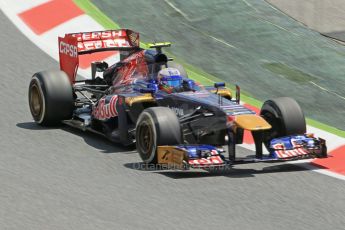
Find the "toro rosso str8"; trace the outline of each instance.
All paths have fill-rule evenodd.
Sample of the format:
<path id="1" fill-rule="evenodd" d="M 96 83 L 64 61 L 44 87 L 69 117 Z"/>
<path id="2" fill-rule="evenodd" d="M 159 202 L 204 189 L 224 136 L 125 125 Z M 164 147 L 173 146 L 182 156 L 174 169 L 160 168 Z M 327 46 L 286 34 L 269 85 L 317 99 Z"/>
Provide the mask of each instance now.
<path id="1" fill-rule="evenodd" d="M 141 158 L 145 163 L 164 164 L 180 168 L 220 166 L 252 161 L 292 160 L 319 157 L 327 157 L 327 148 L 324 140 L 306 133 L 306 124 L 303 112 L 295 100 L 285 97 L 268 100 L 264 103 L 259 115 L 240 104 L 240 90 L 237 85 L 235 96 L 226 88 L 224 83 L 216 83 L 212 86 L 205 87 L 188 78 L 187 74 L 182 65 L 175 63 L 162 52 L 162 48 L 170 45 L 170 43 L 159 43 L 151 44 L 149 49 L 139 48 L 139 33 L 126 29 L 104 31 L 67 34 L 59 39 L 60 70 L 39 72 L 33 75 L 29 88 L 29 103 L 32 116 L 37 123 L 44 126 L 55 125 L 62 122 L 85 131 L 91 131 L 102 135 L 114 142 L 124 145 L 135 144 Z M 106 51 L 117 51 L 120 57 L 119 61 L 110 65 L 104 61 L 91 63 L 91 78 L 81 81 L 76 80 L 80 56 Z M 256 151 L 255 157 L 248 159 L 236 157 L 236 144 L 242 144 L 244 130 L 250 131 L 254 139 Z M 267 148 L 269 154 L 263 153 L 263 145 Z"/>

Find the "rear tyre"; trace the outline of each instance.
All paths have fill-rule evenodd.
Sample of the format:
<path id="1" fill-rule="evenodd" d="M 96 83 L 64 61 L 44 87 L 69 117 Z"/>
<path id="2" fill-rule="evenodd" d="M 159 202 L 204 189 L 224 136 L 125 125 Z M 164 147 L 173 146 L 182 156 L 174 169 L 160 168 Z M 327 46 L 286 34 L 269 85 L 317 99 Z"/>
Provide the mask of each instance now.
<path id="1" fill-rule="evenodd" d="M 180 73 L 183 78 L 188 78 L 188 75 L 186 71 L 182 65 L 173 61 L 170 61 L 167 63 L 168 67 L 173 68 L 174 68 L 178 69 Z"/>
<path id="2" fill-rule="evenodd" d="M 43 126 L 55 125 L 59 124 L 63 120 L 70 119 L 72 116 L 74 107 L 74 103 L 73 92 L 71 84 L 68 77 L 65 72 L 61 71 L 46 71 L 42 72 L 39 72 L 33 75 L 32 79 L 30 82 L 28 95 L 30 110 L 33 118 L 35 122 Z"/>
<path id="3" fill-rule="evenodd" d="M 266 101 L 263 105 L 260 114 L 273 128 L 265 133 L 265 143 L 268 147 L 269 142 L 274 138 L 291 135 L 306 134 L 306 123 L 304 115 L 298 103 L 294 99 L 287 97 L 278 98 Z"/>
<path id="4" fill-rule="evenodd" d="M 161 145 L 177 145 L 182 143 L 182 134 L 180 124 L 178 119 L 175 113 L 171 109 L 164 107 L 150 107 L 152 108 L 145 109 L 140 115 L 137 121 L 136 128 L 136 147 L 139 154 L 144 163 L 148 163 L 157 164 L 157 147 Z"/>

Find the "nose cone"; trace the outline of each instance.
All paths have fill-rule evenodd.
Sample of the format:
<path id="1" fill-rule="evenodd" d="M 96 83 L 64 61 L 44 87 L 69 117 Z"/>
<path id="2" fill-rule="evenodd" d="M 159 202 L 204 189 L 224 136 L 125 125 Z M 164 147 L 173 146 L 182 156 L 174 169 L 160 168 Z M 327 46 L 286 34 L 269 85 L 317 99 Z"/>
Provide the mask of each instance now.
<path id="1" fill-rule="evenodd" d="M 270 129 L 272 128 L 270 124 L 265 120 L 261 117 L 257 115 L 253 114 L 243 114 L 245 115 L 240 115 L 236 116 L 234 121 L 237 126 L 246 130 L 254 131 L 261 130 L 265 130 Z"/>
<path id="2" fill-rule="evenodd" d="M 178 93 L 174 94 L 178 97 L 179 97 L 192 101 L 201 105 L 206 105 L 214 107 L 224 112 L 228 116 L 234 116 L 248 114 L 255 114 L 255 112 L 233 101 L 231 101 L 223 97 L 221 101 L 218 94 L 213 93 L 206 90 L 201 90 L 203 91 L 197 91 L 193 92 L 193 91 Z"/>

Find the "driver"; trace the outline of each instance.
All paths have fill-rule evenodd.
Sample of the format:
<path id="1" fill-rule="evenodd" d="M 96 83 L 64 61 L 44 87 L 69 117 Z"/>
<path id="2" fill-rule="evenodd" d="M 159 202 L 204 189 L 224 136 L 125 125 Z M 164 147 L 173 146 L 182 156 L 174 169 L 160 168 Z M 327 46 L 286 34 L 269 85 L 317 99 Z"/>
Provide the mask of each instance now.
<path id="1" fill-rule="evenodd" d="M 159 85 L 159 89 L 164 91 L 168 93 L 177 92 L 182 90 L 183 89 L 182 85 L 183 81 L 182 76 L 181 76 L 179 71 L 175 68 L 166 68 L 164 69 L 163 69 L 158 72 L 157 79 Z"/>

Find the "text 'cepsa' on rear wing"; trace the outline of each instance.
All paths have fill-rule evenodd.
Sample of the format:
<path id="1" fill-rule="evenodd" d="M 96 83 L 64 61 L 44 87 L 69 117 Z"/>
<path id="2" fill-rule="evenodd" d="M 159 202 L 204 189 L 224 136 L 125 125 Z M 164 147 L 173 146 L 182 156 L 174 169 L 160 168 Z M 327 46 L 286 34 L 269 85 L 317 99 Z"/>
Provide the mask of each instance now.
<path id="1" fill-rule="evenodd" d="M 112 50 L 119 51 L 126 51 L 130 50 L 139 49 L 139 33 L 133 31 L 128 29 L 121 29 L 117 30 L 111 30 L 101 31 L 87 32 L 73 33 L 67 34 L 63 37 L 58 37 L 59 53 L 60 69 L 64 71 L 68 76 L 72 84 L 74 82 L 79 64 L 79 60 L 78 56 L 80 55 Z"/>

